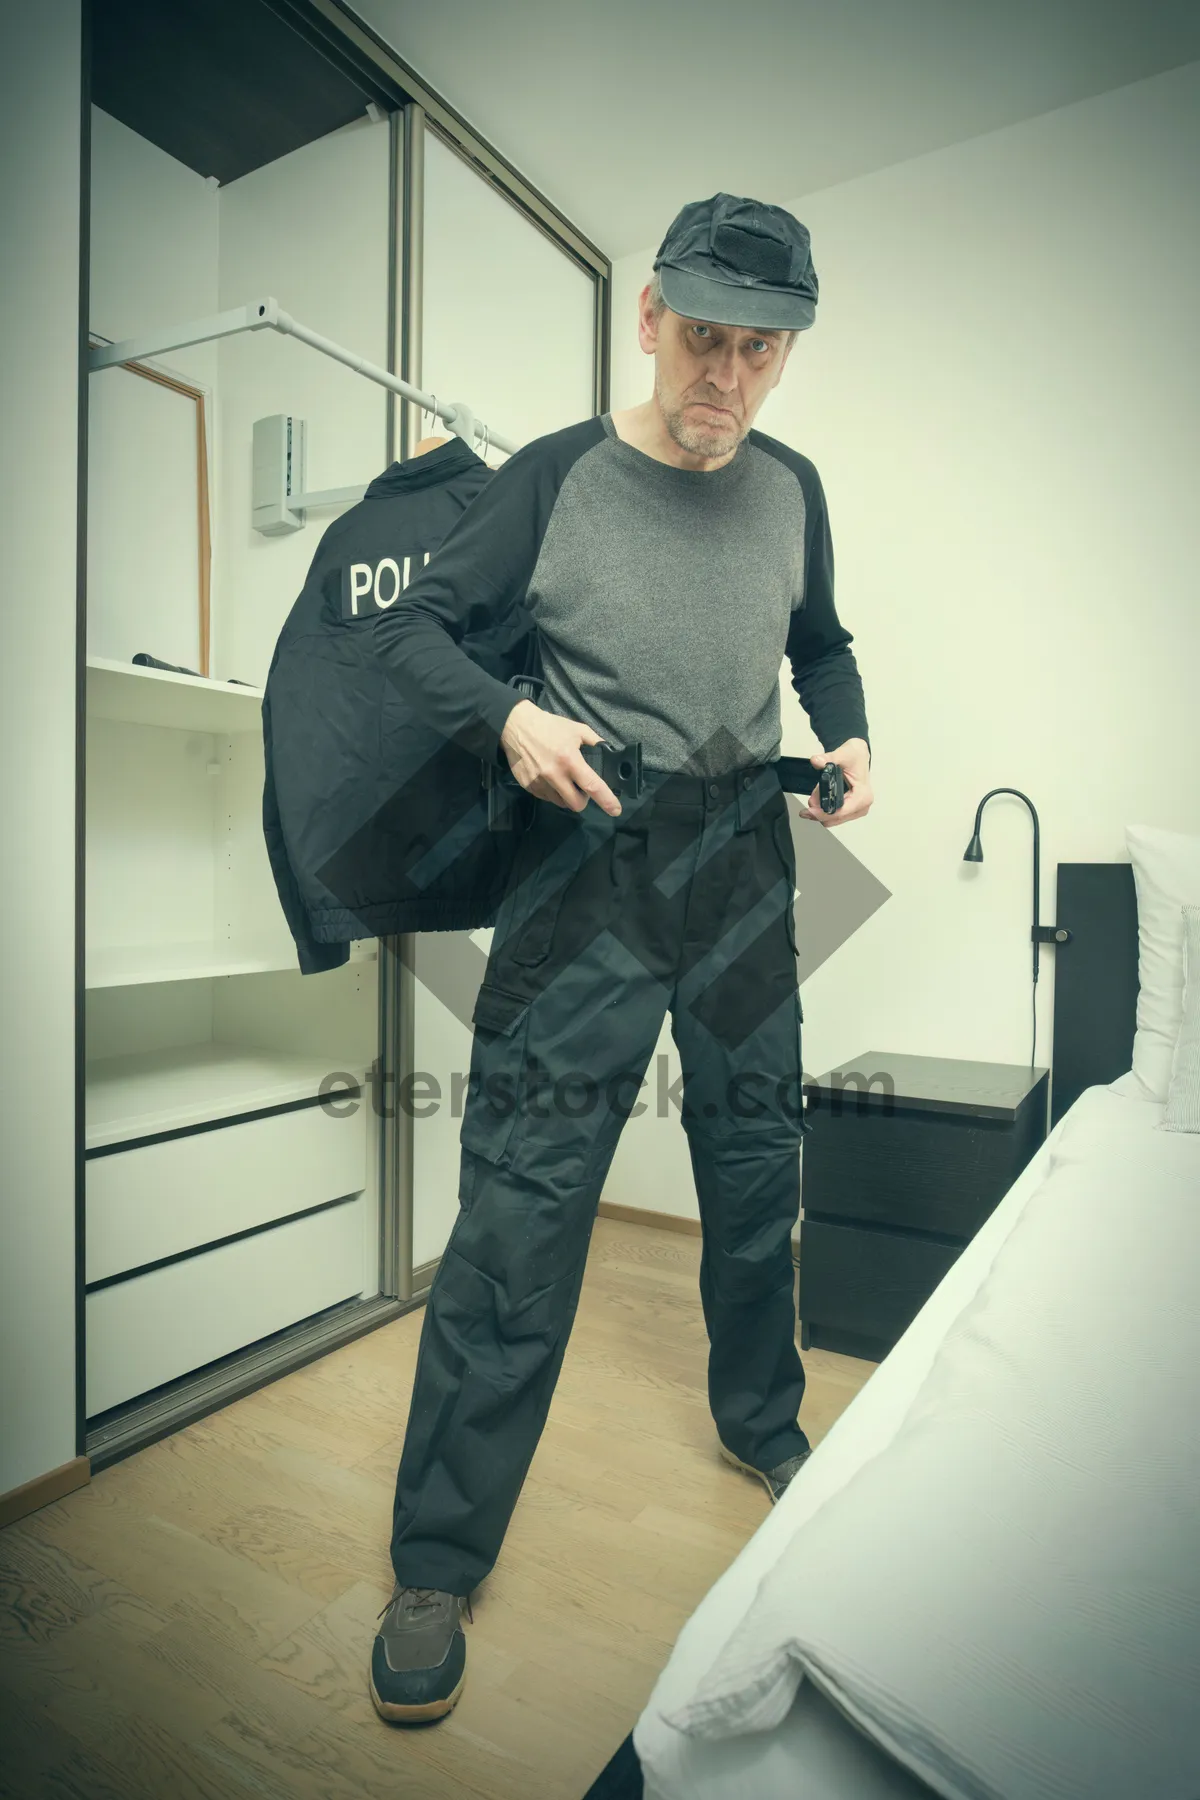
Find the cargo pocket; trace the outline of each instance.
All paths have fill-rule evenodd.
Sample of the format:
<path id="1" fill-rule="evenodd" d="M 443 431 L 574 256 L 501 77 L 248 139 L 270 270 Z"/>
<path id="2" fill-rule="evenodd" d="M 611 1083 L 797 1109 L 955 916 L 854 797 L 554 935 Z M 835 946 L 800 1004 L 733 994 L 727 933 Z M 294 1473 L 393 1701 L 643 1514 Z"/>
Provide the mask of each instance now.
<path id="1" fill-rule="evenodd" d="M 517 1122 L 521 1079 L 530 1004 L 528 997 L 484 981 L 480 986 L 472 1015 L 474 1030 L 469 1081 L 461 1132 L 462 1146 L 496 1163 L 504 1156 Z"/>
<path id="2" fill-rule="evenodd" d="M 472 1016 L 472 1022 L 477 1032 L 489 1037 L 495 1035 L 506 1036 L 514 1030 L 529 1002 L 527 997 L 499 987 L 485 980 L 479 988 Z"/>

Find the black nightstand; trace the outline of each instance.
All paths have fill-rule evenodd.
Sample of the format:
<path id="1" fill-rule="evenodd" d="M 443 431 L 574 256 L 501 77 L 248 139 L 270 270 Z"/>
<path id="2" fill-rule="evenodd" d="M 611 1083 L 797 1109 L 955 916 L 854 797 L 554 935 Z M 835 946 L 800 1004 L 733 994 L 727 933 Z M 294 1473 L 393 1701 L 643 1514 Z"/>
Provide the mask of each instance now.
<path id="1" fill-rule="evenodd" d="M 798 1305 L 802 1345 L 878 1360 L 892 1347 L 961 1252 L 1046 1138 L 1049 1071 L 1042 1068 L 868 1052 L 806 1085 L 810 1131 L 803 1143 Z"/>

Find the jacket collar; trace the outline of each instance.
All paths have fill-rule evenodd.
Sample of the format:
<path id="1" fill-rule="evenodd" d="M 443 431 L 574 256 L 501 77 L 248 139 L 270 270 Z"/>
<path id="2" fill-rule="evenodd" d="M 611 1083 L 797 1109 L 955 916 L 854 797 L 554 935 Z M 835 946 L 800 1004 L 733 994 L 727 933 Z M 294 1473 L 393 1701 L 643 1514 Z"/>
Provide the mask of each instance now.
<path id="1" fill-rule="evenodd" d="M 487 467 L 462 438 L 452 437 L 450 441 L 422 455 L 403 462 L 394 462 L 367 486 L 365 498 L 389 497 L 442 483 L 472 467 Z"/>

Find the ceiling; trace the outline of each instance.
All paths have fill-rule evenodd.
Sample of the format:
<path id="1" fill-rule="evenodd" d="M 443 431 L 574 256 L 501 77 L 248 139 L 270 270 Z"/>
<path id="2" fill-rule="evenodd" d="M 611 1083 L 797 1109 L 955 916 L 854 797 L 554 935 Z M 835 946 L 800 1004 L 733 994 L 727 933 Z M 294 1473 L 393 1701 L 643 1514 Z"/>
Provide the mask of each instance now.
<path id="1" fill-rule="evenodd" d="M 368 95 L 261 0 L 92 0 L 92 98 L 96 105 L 201 175 L 226 183 L 362 116 Z"/>
<path id="2" fill-rule="evenodd" d="M 352 0 L 354 11 L 612 259 L 657 244 L 681 204 L 723 189 L 780 204 L 908 159 L 1042 114 L 1200 58 L 1200 6 L 1191 0 L 840 0 L 743 0 L 721 6 L 707 0 L 403 0 Z"/>

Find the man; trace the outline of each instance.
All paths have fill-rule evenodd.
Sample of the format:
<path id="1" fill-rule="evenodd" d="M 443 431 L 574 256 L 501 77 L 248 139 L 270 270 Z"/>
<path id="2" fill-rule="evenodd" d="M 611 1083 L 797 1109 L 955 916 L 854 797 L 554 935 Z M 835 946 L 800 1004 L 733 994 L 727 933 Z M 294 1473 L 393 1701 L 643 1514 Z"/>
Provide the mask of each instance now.
<path id="1" fill-rule="evenodd" d="M 802 1107 L 792 839 L 779 774 L 779 669 L 786 654 L 800 699 L 848 787 L 841 813 L 811 817 L 841 825 L 871 806 L 867 726 L 858 671 L 833 605 L 831 542 L 819 475 L 806 457 L 751 429 L 818 297 L 806 228 L 782 209 L 723 194 L 685 207 L 670 228 L 638 306 L 640 345 L 655 361 L 655 394 L 646 404 L 541 437 L 509 460 L 476 498 L 428 566 L 375 628 L 389 677 L 425 720 L 485 759 L 502 752 L 534 804 L 500 911 L 478 999 L 463 1127 L 460 1212 L 428 1300 L 396 1493 L 391 1551 L 396 1585 L 372 1649 L 371 1692 L 381 1716 L 405 1724 L 447 1714 L 462 1691 L 466 1654 L 460 1614 L 494 1563 L 548 1412 L 578 1300 L 600 1189 L 669 1008 L 682 1065 L 683 1111 L 704 1234 L 700 1286 L 710 1345 L 708 1389 L 722 1455 L 779 1497 L 810 1451 L 797 1417 L 805 1379 L 796 1347 L 791 1233 L 798 1214 Z M 536 621 L 545 681 L 540 704 L 519 698 L 456 647 L 480 619 L 519 617 L 523 606 Z M 643 745 L 645 791 L 620 801 L 585 753 L 601 742 Z"/>

